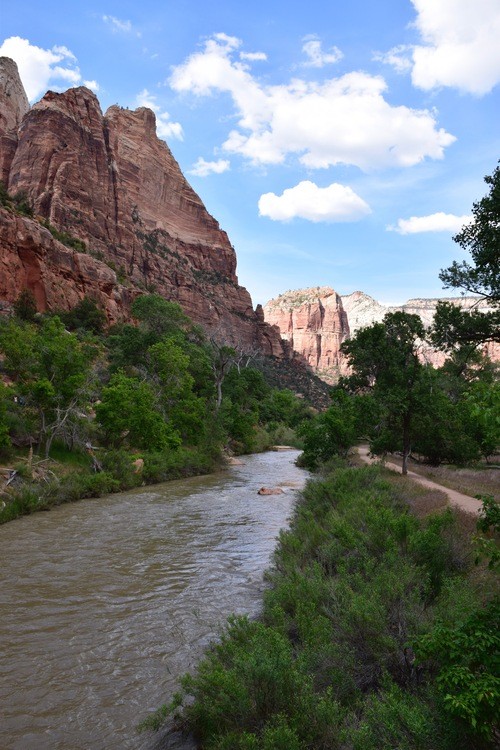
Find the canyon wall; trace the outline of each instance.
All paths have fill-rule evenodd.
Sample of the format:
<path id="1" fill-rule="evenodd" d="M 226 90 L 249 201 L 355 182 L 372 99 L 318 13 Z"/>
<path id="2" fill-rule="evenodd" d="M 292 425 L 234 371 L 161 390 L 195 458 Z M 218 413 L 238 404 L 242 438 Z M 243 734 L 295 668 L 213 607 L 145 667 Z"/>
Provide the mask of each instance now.
<path id="1" fill-rule="evenodd" d="M 412 299 L 400 306 L 390 306 L 382 304 L 363 292 L 357 291 L 341 297 L 331 287 L 317 287 L 287 292 L 268 302 L 263 308 L 266 321 L 278 327 L 282 336 L 319 377 L 332 384 L 336 382 L 339 376 L 348 373 L 347 364 L 339 349 L 342 342 L 354 334 L 360 328 L 382 321 L 386 313 L 400 311 L 418 315 L 426 327 L 431 325 L 439 298 Z M 443 365 L 445 354 L 425 345 L 422 350 L 422 359 L 435 366 Z M 477 305 L 477 300 L 470 297 L 458 297 L 447 300 L 467 310 Z M 500 360 L 500 346 L 496 344 L 486 346 L 486 351 L 492 359 Z M 488 307 L 483 303 L 477 309 L 488 312 Z"/>
<path id="2" fill-rule="evenodd" d="M 0 135 L 2 150 L 0 166 L 9 195 L 24 194 L 33 209 L 33 218 L 20 216 L 6 205 L 0 212 L 0 304 L 11 304 L 25 287 L 33 291 L 39 310 L 69 308 L 85 295 L 94 298 L 106 311 L 110 323 L 128 319 L 132 300 L 139 294 L 152 291 L 180 304 L 189 317 L 228 343 L 282 357 L 284 349 L 278 330 L 265 323 L 261 308 L 253 309 L 249 292 L 238 284 L 235 252 L 227 236 L 186 181 L 167 144 L 156 136 L 155 114 L 145 107 L 132 111 L 112 105 L 104 115 L 95 94 L 83 86 L 59 94 L 50 91 L 30 109 L 14 62 L 0 57 Z"/>
<path id="3" fill-rule="evenodd" d="M 339 350 L 341 344 L 350 334 L 349 321 L 340 296 L 330 287 L 318 287 L 287 292 L 268 302 L 264 307 L 264 317 L 267 322 L 279 328 L 282 337 L 288 342 L 290 346 L 317 375 L 328 382 L 335 382 L 339 375 L 346 372 L 346 363 Z"/>

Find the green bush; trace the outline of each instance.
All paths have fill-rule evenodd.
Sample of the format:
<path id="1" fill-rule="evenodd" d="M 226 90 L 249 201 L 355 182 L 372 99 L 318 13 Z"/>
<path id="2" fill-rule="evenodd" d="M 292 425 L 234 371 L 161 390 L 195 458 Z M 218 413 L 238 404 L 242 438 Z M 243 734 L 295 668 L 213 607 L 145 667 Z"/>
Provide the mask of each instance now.
<path id="1" fill-rule="evenodd" d="M 479 725 L 491 727 L 496 686 L 491 682 L 486 646 L 495 647 L 490 621 L 468 620 L 478 605 L 478 589 L 463 580 L 471 550 L 449 512 L 420 523 L 401 502 L 401 489 L 374 466 L 357 469 L 338 467 L 324 479 L 309 482 L 295 511 L 290 530 L 281 532 L 268 582 L 261 623 L 242 618 L 232 618 L 219 643 L 214 645 L 195 673 L 183 678 L 183 691 L 173 709 L 175 717 L 208 750 L 227 748 L 295 748 L 299 750 L 377 750 L 381 748 L 460 750 L 473 746 L 482 747 L 481 730 L 454 731 L 450 708 L 465 722 L 471 699 L 477 702 L 470 715 Z M 450 679 L 458 680 L 458 672 L 436 672 L 439 664 L 453 663 L 453 643 L 447 635 L 445 652 L 434 651 L 442 631 L 437 619 L 450 624 L 463 617 L 467 620 L 459 638 L 471 638 L 481 625 L 485 637 L 452 664 L 475 678 L 466 694 L 464 681 L 450 692 Z M 412 660 L 411 644 L 419 643 L 420 654 L 434 660 L 435 666 Z M 476 707 L 482 690 L 487 692 L 480 708 Z"/>

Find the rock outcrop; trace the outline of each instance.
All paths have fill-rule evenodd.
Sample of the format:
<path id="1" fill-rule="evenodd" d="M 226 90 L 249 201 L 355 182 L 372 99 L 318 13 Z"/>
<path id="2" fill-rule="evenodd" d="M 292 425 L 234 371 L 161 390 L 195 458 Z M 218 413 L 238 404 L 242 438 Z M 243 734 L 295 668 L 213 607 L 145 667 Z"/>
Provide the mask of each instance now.
<path id="1" fill-rule="evenodd" d="M 342 304 L 341 298 L 331 287 L 319 287 L 284 293 L 264 306 L 264 317 L 267 322 L 278 327 L 282 336 L 313 370 L 320 377 L 329 382 L 334 382 L 345 370 L 345 362 L 339 350 L 341 344 L 350 334 L 348 318 Z"/>
<path id="2" fill-rule="evenodd" d="M 284 340 L 301 356 L 317 375 L 329 383 L 335 383 L 340 375 L 348 373 L 347 363 L 339 350 L 342 342 L 361 328 L 383 320 L 386 313 L 400 311 L 418 315 L 426 327 L 431 325 L 439 298 L 413 299 L 400 306 L 390 306 L 382 304 L 363 292 L 357 291 L 341 297 L 330 287 L 319 287 L 287 292 L 264 305 L 264 316 L 266 321 L 278 327 Z M 423 344 L 421 358 L 437 367 L 443 364 L 446 355 Z M 446 300 L 468 310 L 478 305 L 477 299 L 469 297 L 459 297 Z M 491 344 L 485 350 L 493 360 L 500 360 L 500 346 Z M 477 309 L 488 312 L 488 307 L 484 304 Z"/>
<path id="3" fill-rule="evenodd" d="M 282 357 L 283 345 L 277 330 L 265 323 L 261 310 L 254 311 L 249 293 L 237 283 L 235 252 L 228 238 L 185 179 L 167 144 L 156 136 L 155 113 L 144 107 L 131 111 L 112 105 L 104 116 L 95 94 L 83 86 L 59 94 L 50 91 L 28 111 L 15 65 L 0 62 L 1 104 L 0 136 L 9 146 L 1 163 L 10 195 L 25 193 L 36 217 L 32 219 L 2 212 L 0 228 L 0 262 L 7 272 L 0 277 L 0 301 L 14 302 L 22 288 L 32 289 L 40 309 L 68 308 L 85 295 L 94 297 L 106 310 L 110 322 L 127 318 L 133 298 L 144 291 L 154 292 L 179 303 L 193 320 L 228 342 Z M 57 240 L 68 238 L 80 240 L 70 249 Z"/>
<path id="4" fill-rule="evenodd" d="M 15 154 L 18 140 L 18 131 L 24 116 L 29 111 L 29 103 L 20 79 L 16 63 L 9 58 L 0 57 L 0 180 L 7 185 L 10 167 Z"/>

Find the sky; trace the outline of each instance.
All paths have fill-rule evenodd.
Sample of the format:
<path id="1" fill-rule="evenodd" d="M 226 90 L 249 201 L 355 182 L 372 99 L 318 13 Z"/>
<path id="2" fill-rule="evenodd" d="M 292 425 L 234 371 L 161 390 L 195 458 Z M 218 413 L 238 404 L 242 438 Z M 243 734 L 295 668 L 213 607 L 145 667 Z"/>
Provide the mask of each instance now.
<path id="1" fill-rule="evenodd" d="M 454 290 L 443 290 L 438 271 L 467 256 L 452 238 L 470 218 L 472 205 L 489 191 L 483 177 L 493 172 L 500 157 L 500 0 L 311 0 L 295 3 L 290 0 L 230 1 L 87 0 L 83 2 L 25 0 L 21 6 L 4 2 L 0 11 L 0 54 L 16 59 L 30 102 L 38 101 L 48 89 L 59 91 L 84 84 L 96 92 L 104 112 L 112 103 L 131 108 L 148 105 L 156 112 L 158 137 L 165 139 L 189 182 L 227 233 L 237 253 L 239 282 L 250 291 L 255 305 L 292 289 L 329 285 L 342 295 L 361 290 L 382 302 L 396 304 L 417 297 L 454 296 Z"/>

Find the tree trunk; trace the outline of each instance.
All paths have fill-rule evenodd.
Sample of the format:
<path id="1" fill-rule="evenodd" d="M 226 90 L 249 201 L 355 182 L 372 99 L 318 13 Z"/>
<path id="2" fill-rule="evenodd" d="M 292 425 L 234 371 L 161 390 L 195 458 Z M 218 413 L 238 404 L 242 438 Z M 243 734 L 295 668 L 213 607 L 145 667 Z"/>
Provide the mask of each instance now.
<path id="1" fill-rule="evenodd" d="M 402 475 L 407 475 L 408 471 L 408 459 L 410 452 L 410 417 L 405 415 L 403 422 L 403 452 L 402 471 Z"/>

